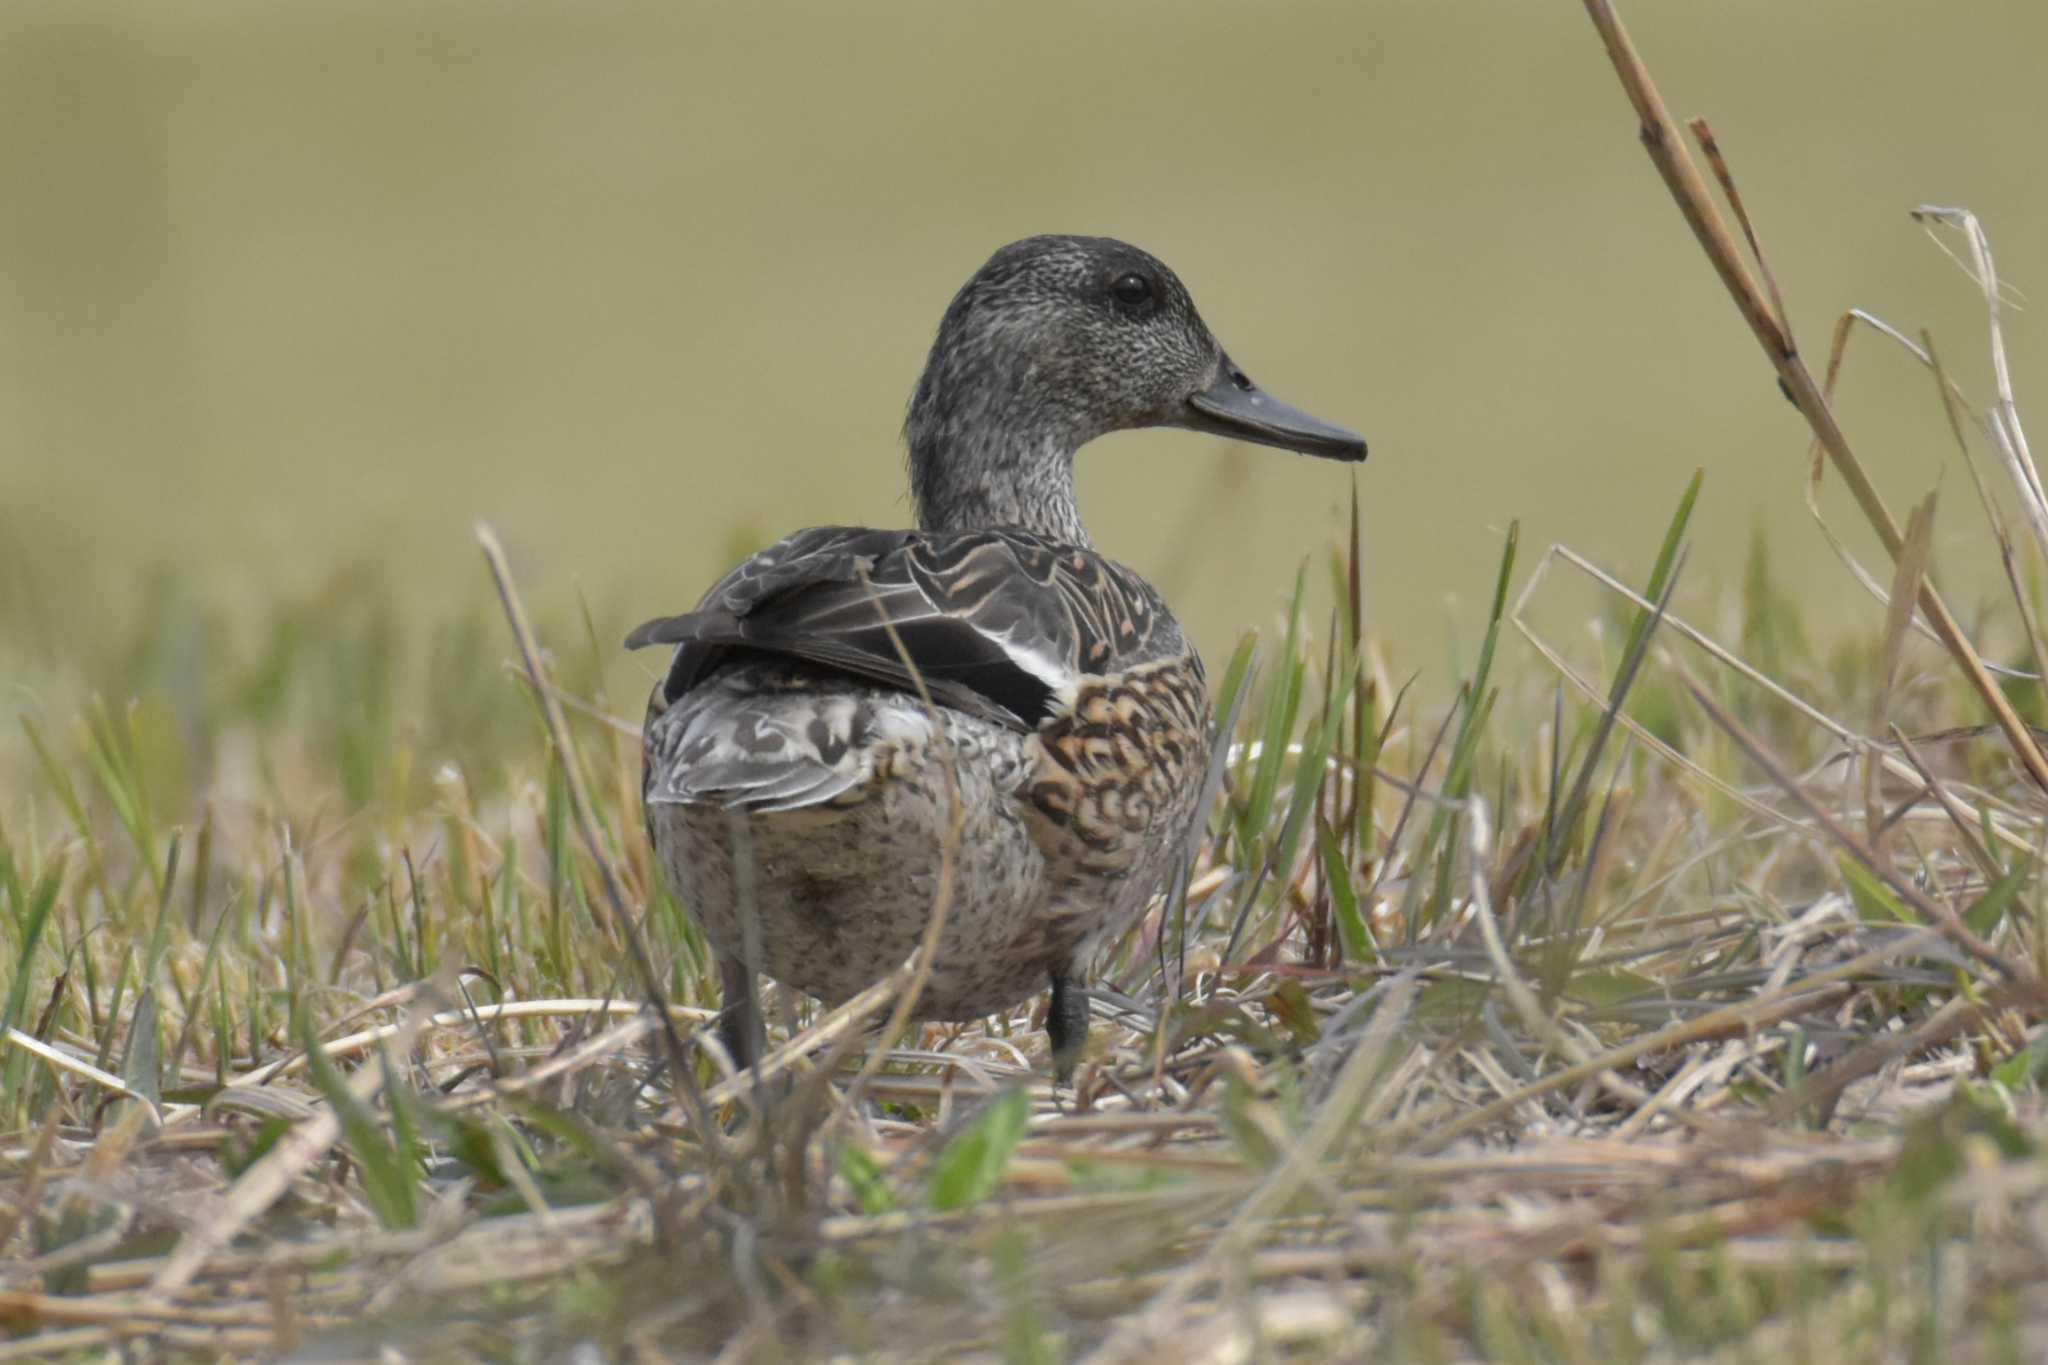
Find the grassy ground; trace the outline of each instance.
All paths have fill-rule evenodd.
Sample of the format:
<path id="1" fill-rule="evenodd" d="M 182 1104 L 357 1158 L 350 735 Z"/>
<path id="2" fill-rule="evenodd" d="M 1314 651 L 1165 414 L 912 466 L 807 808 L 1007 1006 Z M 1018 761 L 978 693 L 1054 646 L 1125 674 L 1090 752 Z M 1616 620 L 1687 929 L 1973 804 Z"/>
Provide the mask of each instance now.
<path id="1" fill-rule="evenodd" d="M 704 945 L 650 870 L 638 812 L 637 698 L 604 691 L 612 645 L 575 612 L 539 619 L 541 692 L 480 568 L 472 606 L 425 620 L 398 582 L 367 569 L 222 620 L 169 606 L 121 649 L 26 693 L 19 738 L 0 752 L 0 959 L 8 963 L 0 1073 L 0 1358 L 93 1357 L 126 1340 L 189 1356 L 784 1360 L 851 1352 L 904 1360 L 2034 1360 L 2048 1347 L 2048 1122 L 2042 1111 L 2048 932 L 2038 866 L 2048 828 L 2035 735 L 2048 504 L 2000 481 L 2025 448 L 2015 415 L 1946 392 L 1931 348 L 1928 389 L 1982 474 L 1982 550 L 2015 584 L 2006 606 L 1953 630 L 1931 584 L 1932 496 L 1894 531 L 1873 585 L 1921 608 L 1817 620 L 1760 546 L 1739 588 L 1687 582 L 1683 548 L 1697 480 L 1641 538 L 1650 573 L 1626 586 L 1564 550 L 1504 544 L 1488 626 L 1452 687 L 1421 687 L 1361 618 L 1356 537 L 1310 559 L 1286 620 L 1211 668 L 1233 741 L 1196 865 L 1103 965 L 1095 1041 L 1071 1088 L 1051 1088 L 1038 1019 L 877 1031 L 916 965 L 831 1016 L 796 998 L 777 1003 L 768 1099 L 691 1044 L 717 997 Z M 1739 230 L 1703 233 L 1837 481 L 1861 475 L 1802 361 Z M 122 693 L 78 704 L 94 675 L 127 680 Z"/>

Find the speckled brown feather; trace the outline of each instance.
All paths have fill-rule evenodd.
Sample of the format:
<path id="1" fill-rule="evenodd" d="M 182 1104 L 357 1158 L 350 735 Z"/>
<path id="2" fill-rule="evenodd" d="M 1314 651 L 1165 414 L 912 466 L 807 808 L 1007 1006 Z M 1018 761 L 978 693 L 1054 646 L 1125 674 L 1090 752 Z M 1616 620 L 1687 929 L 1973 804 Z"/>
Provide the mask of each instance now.
<path id="1" fill-rule="evenodd" d="M 1104 875 L 1125 872 L 1163 831 L 1158 827 L 1176 813 L 1176 798 L 1204 772 L 1210 747 L 1210 707 L 1200 658 L 1190 651 L 1180 657 L 1136 668 L 1115 676 L 1083 678 L 1073 707 L 1032 736 L 1031 778 L 1025 794 L 1038 820 L 1033 829 L 1049 856 Z"/>

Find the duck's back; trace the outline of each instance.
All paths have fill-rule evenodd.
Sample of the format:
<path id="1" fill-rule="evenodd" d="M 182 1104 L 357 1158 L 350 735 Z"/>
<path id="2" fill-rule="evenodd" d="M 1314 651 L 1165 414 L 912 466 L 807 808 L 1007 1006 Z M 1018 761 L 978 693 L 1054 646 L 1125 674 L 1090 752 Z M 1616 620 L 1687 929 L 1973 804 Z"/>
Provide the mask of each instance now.
<path id="1" fill-rule="evenodd" d="M 946 534 L 819 527 L 788 538 L 733 570 L 688 614 L 643 626 L 635 643 L 676 642 L 674 662 L 649 701 L 645 794 L 650 828 L 674 884 L 720 951 L 830 1000 L 848 996 L 895 966 L 917 943 L 938 885 L 957 792 L 960 818 L 947 929 L 921 1014 L 961 1018 L 988 1013 L 1042 988 L 1046 975 L 1129 923 L 1181 851 L 1208 750 L 1208 703 L 1200 662 L 1154 591 L 1134 574 L 1088 550 L 1005 530 Z"/>

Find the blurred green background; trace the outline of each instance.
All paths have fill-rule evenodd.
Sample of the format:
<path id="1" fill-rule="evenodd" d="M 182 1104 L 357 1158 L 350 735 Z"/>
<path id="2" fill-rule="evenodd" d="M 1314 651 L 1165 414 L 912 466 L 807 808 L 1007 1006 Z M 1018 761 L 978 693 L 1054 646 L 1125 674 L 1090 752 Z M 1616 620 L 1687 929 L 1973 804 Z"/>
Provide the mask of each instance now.
<path id="1" fill-rule="evenodd" d="M 1581 6 L 1566 0 L 1375 3 L 879 4 L 197 3 L 9 0 L 0 19 L 0 675 L 52 677 L 175 601 L 226 618 L 364 565 L 426 613 L 485 591 L 471 524 L 495 523 L 540 604 L 587 599 L 606 643 L 642 616 L 681 609 L 735 555 L 805 523 L 905 521 L 897 425 L 938 315 L 955 287 L 1001 242 L 1048 229 L 1118 235 L 1153 250 L 1181 272 L 1232 355 L 1272 391 L 1369 436 L 1374 454 L 1361 473 L 1371 608 L 1401 667 L 1439 673 L 1449 632 L 1483 608 L 1503 527 L 1520 516 L 1528 552 L 1560 539 L 1606 563 L 1643 566 L 1685 477 L 1708 466 L 1692 580 L 1734 583 L 1759 526 L 1812 600 L 1875 619 L 1809 527 L 1799 500 L 1805 434 L 1655 177 Z M 1986 219 L 2005 274 L 2022 288 L 2048 280 L 2046 7 L 2037 0 L 1637 0 L 1623 9 L 1676 114 L 1708 113 L 1735 167 L 1816 366 L 1837 313 L 1861 304 L 1910 329 L 1931 324 L 1973 395 L 1988 398 L 1980 302 L 1905 216 L 1918 201 L 1968 204 Z M 1099 545 L 1157 579 L 1215 659 L 1242 625 L 1269 623 L 1302 555 L 1338 532 L 1349 483 L 1338 467 L 1176 432 L 1108 438 L 1082 457 L 1084 507 Z M 1867 342 L 1844 390 L 1849 427 L 1899 512 L 1951 466 L 1936 564 L 1980 558 L 1983 536 L 1924 376 Z M 2020 397 L 2042 392 L 2039 330 L 2025 312 L 2010 319 Z M 120 690 L 117 659 L 89 681 Z"/>

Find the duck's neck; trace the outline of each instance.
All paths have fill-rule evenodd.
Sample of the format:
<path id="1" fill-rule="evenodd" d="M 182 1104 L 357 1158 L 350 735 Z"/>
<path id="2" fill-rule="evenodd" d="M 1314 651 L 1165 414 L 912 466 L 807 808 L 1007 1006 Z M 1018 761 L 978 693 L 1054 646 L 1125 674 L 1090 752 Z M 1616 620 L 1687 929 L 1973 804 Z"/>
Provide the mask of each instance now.
<path id="1" fill-rule="evenodd" d="M 1073 451 L 1062 443 L 1048 440 L 1020 447 L 1013 442 L 971 437 L 947 441 L 931 439 L 910 444 L 912 486 L 919 528 L 929 531 L 952 532 L 1002 527 L 1026 530 L 1065 544 L 1087 546 L 1091 543 L 1079 516 L 1074 482 Z"/>
<path id="2" fill-rule="evenodd" d="M 1097 434 L 1073 414 L 1046 403 L 971 385 L 953 386 L 929 370 L 914 397 L 905 426 L 910 482 L 920 529 L 947 533 L 1001 527 L 1027 530 L 1062 543 L 1088 547 L 1091 543 L 1080 519 L 1074 481 L 1073 456 L 1080 445 Z"/>

